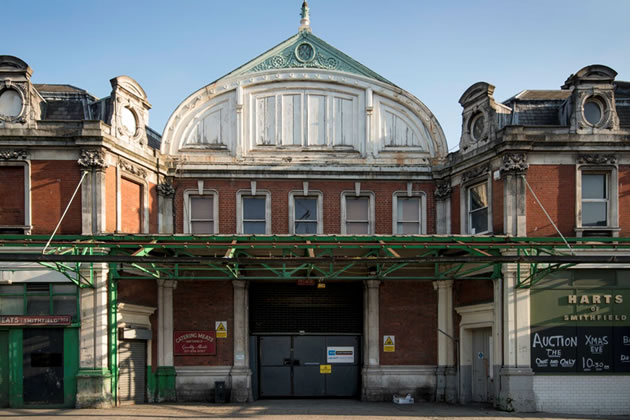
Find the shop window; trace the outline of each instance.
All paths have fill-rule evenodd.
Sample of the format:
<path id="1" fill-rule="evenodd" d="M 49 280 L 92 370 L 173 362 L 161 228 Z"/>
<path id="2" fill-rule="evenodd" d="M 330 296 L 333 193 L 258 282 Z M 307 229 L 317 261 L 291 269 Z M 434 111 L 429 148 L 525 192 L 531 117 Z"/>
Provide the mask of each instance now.
<path id="1" fill-rule="evenodd" d="M 266 191 L 258 191 L 255 196 L 248 191 L 239 191 L 237 194 L 237 233 L 246 234 L 271 234 L 271 220 L 270 193 Z"/>
<path id="2" fill-rule="evenodd" d="M 617 196 L 618 192 L 616 168 L 598 168 L 586 166 L 578 167 L 576 191 L 577 195 L 576 212 L 576 228 L 577 236 L 588 236 L 592 235 L 601 236 L 617 236 L 619 231 L 618 224 Z"/>
<path id="3" fill-rule="evenodd" d="M 373 194 L 361 194 L 357 196 L 354 192 L 342 192 L 342 234 L 374 234 L 374 203 Z"/>
<path id="4" fill-rule="evenodd" d="M 186 191 L 184 194 L 185 215 L 184 219 L 184 232 L 195 235 L 214 234 L 218 234 L 218 192 L 211 190 L 203 190 L 204 195 L 200 195 L 196 191 Z"/>
<path id="5" fill-rule="evenodd" d="M 38 283 L 21 283 L 23 284 L 0 285 L 0 315 L 69 315 L 76 319 L 78 314 L 78 288 L 73 284 L 67 283 L 60 284 Z"/>
<path id="6" fill-rule="evenodd" d="M 322 198 L 322 194 L 319 192 L 310 191 L 308 195 L 303 195 L 303 191 L 290 192 L 289 197 L 290 215 L 289 219 L 291 234 L 318 234 L 323 233 L 322 213 L 323 209 Z"/>
<path id="7" fill-rule="evenodd" d="M 415 192 L 410 195 L 405 192 L 395 192 L 393 199 L 393 232 L 396 234 L 422 234 L 426 233 L 425 208 L 426 199 L 424 194 Z"/>
<path id="8" fill-rule="evenodd" d="M 467 188 L 467 225 L 469 234 L 478 234 L 487 233 L 489 230 L 489 201 L 488 186 L 487 181 L 479 184 L 474 185 Z"/>

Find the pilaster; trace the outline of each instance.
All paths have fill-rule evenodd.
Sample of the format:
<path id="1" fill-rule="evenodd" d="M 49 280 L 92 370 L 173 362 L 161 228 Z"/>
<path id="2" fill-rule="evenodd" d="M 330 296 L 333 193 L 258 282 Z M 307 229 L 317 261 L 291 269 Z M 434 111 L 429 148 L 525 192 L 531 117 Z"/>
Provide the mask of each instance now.
<path id="1" fill-rule="evenodd" d="M 94 288 L 80 288 L 81 317 L 79 363 L 79 370 L 77 374 L 77 389 L 76 408 L 96 408 L 111 407 L 114 403 L 111 391 L 111 374 L 108 364 L 108 304 L 107 287 L 108 265 L 95 263 L 93 267 L 93 280 Z M 85 270 L 82 274 L 87 277 L 91 276 L 89 270 Z"/>
<path id="2" fill-rule="evenodd" d="M 450 183 L 450 179 L 446 181 L 438 184 L 434 194 L 436 206 L 436 234 L 451 234 L 451 197 L 452 189 Z"/>
<path id="3" fill-rule="evenodd" d="M 363 380 L 363 384 L 362 399 L 369 401 L 382 401 L 384 397 L 382 378 L 380 367 L 380 345 L 379 318 L 380 280 L 368 280 L 364 282 L 367 290 L 367 306 L 365 309 L 365 318 L 367 319 L 365 337 L 366 335 L 366 350 L 367 360 L 365 360 L 364 367 L 362 372 Z"/>
<path id="4" fill-rule="evenodd" d="M 503 289 L 502 293 L 503 305 L 503 366 L 499 372 L 500 380 L 500 386 L 498 404 L 500 408 L 510 411 L 530 412 L 535 410 L 535 397 L 533 391 L 533 374 L 530 364 L 530 327 L 529 323 L 530 305 L 529 300 L 530 296 L 528 288 L 518 288 L 518 264 L 503 264 Z M 521 276 L 525 276 L 527 271 L 526 267 L 521 266 Z"/>
<path id="5" fill-rule="evenodd" d="M 232 280 L 233 288 L 233 293 L 234 323 L 233 329 L 234 353 L 234 360 L 231 372 L 231 402 L 241 402 L 252 401 L 251 382 L 251 371 L 249 367 L 248 340 L 248 327 L 247 323 L 248 315 L 247 290 L 248 282 L 240 280 Z"/>
<path id="6" fill-rule="evenodd" d="M 175 190 L 171 183 L 164 182 L 157 185 L 158 194 L 158 206 L 159 210 L 158 215 L 158 229 L 160 234 L 170 234 L 174 233 L 174 229 L 173 222 L 174 218 L 173 213 L 173 202 Z"/>
<path id="7" fill-rule="evenodd" d="M 177 285 L 177 281 L 171 280 L 157 280 L 158 286 L 158 366 L 156 372 L 156 402 L 169 402 L 176 401 L 176 390 L 173 348 L 173 292 Z"/>
<path id="8" fill-rule="evenodd" d="M 501 173 L 503 177 L 504 187 L 504 234 L 514 236 L 526 236 L 526 192 L 525 181 L 523 177 L 528 168 L 527 159 L 527 155 L 520 153 L 508 153 L 503 156 L 503 163 L 501 169 Z"/>
<path id="9" fill-rule="evenodd" d="M 438 293 L 438 307 L 437 311 L 438 319 L 438 329 L 437 333 L 438 354 L 437 384 L 436 397 L 437 401 L 455 402 L 457 399 L 457 386 L 455 372 L 454 334 L 453 315 L 453 280 L 433 281 L 434 288 Z"/>

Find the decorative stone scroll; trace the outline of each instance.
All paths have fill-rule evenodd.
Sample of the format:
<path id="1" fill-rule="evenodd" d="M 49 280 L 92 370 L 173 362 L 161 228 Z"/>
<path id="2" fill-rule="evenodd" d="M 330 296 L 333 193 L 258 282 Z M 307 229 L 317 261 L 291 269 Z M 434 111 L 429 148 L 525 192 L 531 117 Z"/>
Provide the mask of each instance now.
<path id="1" fill-rule="evenodd" d="M 527 156 L 523 153 L 507 153 L 503 155 L 503 163 L 501 168 L 501 172 L 503 173 L 518 174 L 526 172 L 529 166 L 527 162 Z"/>
<path id="2" fill-rule="evenodd" d="M 578 156 L 577 162 L 581 164 L 616 164 L 617 160 L 616 156 L 612 154 L 584 154 Z"/>
<path id="3" fill-rule="evenodd" d="M 146 178 L 147 174 L 146 170 L 128 161 L 121 159 L 120 158 L 119 163 L 120 168 L 130 173 L 139 177 Z"/>
<path id="4" fill-rule="evenodd" d="M 78 161 L 79 166 L 84 170 L 103 169 L 107 168 L 108 165 L 105 162 L 105 155 L 102 151 L 96 150 L 81 150 L 81 156 Z"/>
<path id="5" fill-rule="evenodd" d="M 437 187 L 435 191 L 434 190 L 434 195 L 436 200 L 444 200 L 449 198 L 451 193 L 452 193 L 452 189 L 449 181 L 437 184 Z"/>
<path id="6" fill-rule="evenodd" d="M 24 160 L 28 159 L 29 154 L 27 150 L 0 150 L 0 160 Z"/>
<path id="7" fill-rule="evenodd" d="M 477 178 L 488 174 L 489 170 L 489 164 L 485 164 L 474 168 L 464 172 L 462 176 L 462 181 L 465 182 L 469 180 Z"/>
<path id="8" fill-rule="evenodd" d="M 175 190 L 172 184 L 171 184 L 167 182 L 163 182 L 159 184 L 158 183 L 157 189 L 159 194 L 166 197 L 171 197 L 175 194 Z"/>

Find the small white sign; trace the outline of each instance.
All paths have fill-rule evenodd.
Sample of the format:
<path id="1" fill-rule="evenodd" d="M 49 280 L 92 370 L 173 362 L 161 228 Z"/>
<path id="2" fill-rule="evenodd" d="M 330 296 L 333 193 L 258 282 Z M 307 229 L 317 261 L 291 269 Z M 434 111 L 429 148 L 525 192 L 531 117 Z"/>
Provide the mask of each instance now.
<path id="1" fill-rule="evenodd" d="M 327 363 L 354 363 L 354 347 L 350 346 L 336 347 L 327 347 Z"/>

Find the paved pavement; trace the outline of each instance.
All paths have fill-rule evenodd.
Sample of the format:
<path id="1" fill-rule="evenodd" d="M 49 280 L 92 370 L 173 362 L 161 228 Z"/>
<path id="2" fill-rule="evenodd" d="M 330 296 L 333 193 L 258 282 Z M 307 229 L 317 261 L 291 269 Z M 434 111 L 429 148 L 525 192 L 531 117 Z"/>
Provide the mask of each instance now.
<path id="1" fill-rule="evenodd" d="M 369 403 L 350 400 L 268 400 L 245 404 L 150 404 L 126 406 L 110 409 L 0 409 L 0 418 L 15 419 L 53 420 L 102 419 L 138 419 L 142 420 L 157 419 L 211 419 L 234 418 L 274 420 L 303 420 L 326 419 L 334 420 L 359 419 L 392 419 L 399 420 L 410 419 L 453 420 L 481 419 L 630 419 L 630 416 L 591 416 L 518 413 L 508 413 L 495 410 L 489 407 L 471 405 L 467 406 L 420 402 L 412 405 L 396 405 L 392 403 Z"/>

